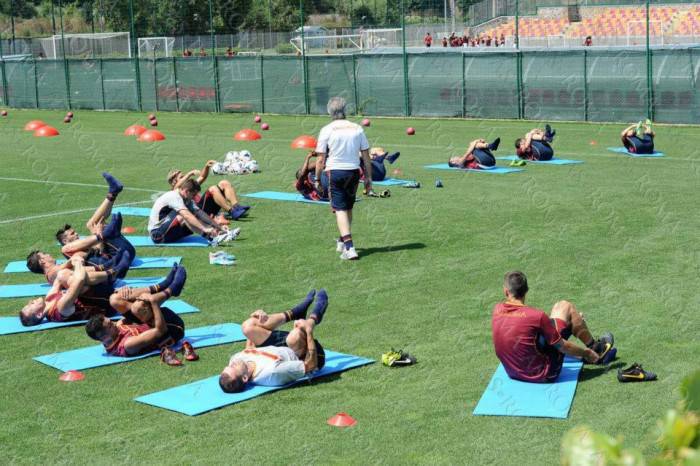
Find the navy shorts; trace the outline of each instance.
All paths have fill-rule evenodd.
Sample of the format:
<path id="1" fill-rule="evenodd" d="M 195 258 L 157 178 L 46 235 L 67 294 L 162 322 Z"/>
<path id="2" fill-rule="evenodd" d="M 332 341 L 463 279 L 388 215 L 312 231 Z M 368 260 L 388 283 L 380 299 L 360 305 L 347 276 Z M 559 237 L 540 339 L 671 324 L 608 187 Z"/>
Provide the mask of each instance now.
<path id="1" fill-rule="evenodd" d="M 646 134 L 641 138 L 636 136 L 626 137 L 624 141 L 625 141 L 625 145 L 629 152 L 633 153 L 642 154 L 652 154 L 654 151 L 654 143 L 653 138 L 650 134 Z"/>
<path id="2" fill-rule="evenodd" d="M 163 218 L 166 220 L 158 227 L 150 232 L 150 236 L 154 243 L 171 243 L 188 236 L 192 235 L 194 233 L 185 225 L 180 223 L 177 217 L 177 212 L 173 210 Z"/>
<path id="3" fill-rule="evenodd" d="M 286 338 L 290 332 L 278 330 L 274 330 L 266 340 L 260 345 L 258 345 L 262 347 L 267 346 L 273 346 L 282 347 L 286 346 Z M 318 340 L 314 339 L 316 347 L 317 357 L 317 369 L 322 369 L 325 365 L 325 353 L 324 349 Z"/>
<path id="4" fill-rule="evenodd" d="M 552 159 L 554 155 L 554 152 L 551 146 L 547 142 L 543 141 L 535 141 L 531 141 L 532 159 L 539 161 L 547 161 Z"/>
<path id="5" fill-rule="evenodd" d="M 356 195 L 360 178 L 360 170 L 330 170 L 330 193 L 331 207 L 336 211 L 347 211 L 352 210 L 356 199 Z"/>
<path id="6" fill-rule="evenodd" d="M 487 167 L 491 167 L 496 165 L 496 160 L 492 152 L 488 149 L 476 149 L 472 152 L 474 157 L 477 161 L 479 165 Z"/>
<path id="7" fill-rule="evenodd" d="M 106 240 L 103 242 L 104 246 L 104 251 L 109 257 L 113 257 L 117 255 L 121 251 L 125 251 L 129 253 L 132 259 L 136 258 L 136 252 L 134 246 L 121 234 L 116 237 L 112 239 Z"/>

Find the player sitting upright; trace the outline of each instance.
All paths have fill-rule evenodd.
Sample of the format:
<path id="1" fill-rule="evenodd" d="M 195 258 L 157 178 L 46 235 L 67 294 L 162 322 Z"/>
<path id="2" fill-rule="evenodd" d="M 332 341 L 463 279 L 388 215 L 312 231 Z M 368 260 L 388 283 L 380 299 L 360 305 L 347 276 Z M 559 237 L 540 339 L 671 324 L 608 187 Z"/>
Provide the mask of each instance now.
<path id="1" fill-rule="evenodd" d="M 381 147 L 374 147 L 370 149 L 370 157 L 372 165 L 372 181 L 382 181 L 386 179 L 386 168 L 384 164 L 385 159 L 392 165 L 399 157 L 401 152 L 394 152 L 390 154 Z M 361 159 L 360 169 L 361 167 L 361 182 L 364 178 L 364 160 Z"/>
<path id="2" fill-rule="evenodd" d="M 524 138 L 520 138 L 515 141 L 516 154 L 520 159 L 538 161 L 546 161 L 551 160 L 554 156 L 554 151 L 551 144 L 556 133 L 547 123 L 544 131 L 538 128 L 536 128 L 527 133 Z"/>
<path id="3" fill-rule="evenodd" d="M 655 133 L 652 129 L 651 122 L 648 118 L 645 122 L 640 122 L 634 125 L 632 125 L 623 130 L 621 134 L 622 143 L 628 152 L 636 154 L 654 154 L 654 141 Z"/>
<path id="4" fill-rule="evenodd" d="M 307 309 L 314 300 L 315 291 L 311 291 L 302 302 L 290 310 L 269 315 L 261 310 L 255 311 L 241 326 L 247 338 L 246 349 L 232 356 L 228 365 L 220 374 L 219 385 L 225 393 L 234 393 L 243 391 L 248 383 L 252 383 L 265 386 L 281 386 L 299 379 L 325 365 L 325 353 L 321 345 L 314 339 L 313 332 L 316 325 L 320 324 L 327 307 L 328 298 L 324 289 L 318 293 L 316 305 L 307 319 Z M 276 329 L 289 321 L 294 321 L 294 329 L 288 332 Z"/>
<path id="5" fill-rule="evenodd" d="M 242 217 L 246 216 L 250 206 L 245 206 L 240 204 L 234 188 L 228 180 L 223 180 L 208 188 L 202 193 L 198 193 L 194 200 L 198 207 L 208 215 L 212 217 L 217 216 L 222 209 L 228 213 L 234 221 Z M 205 165 L 201 171 L 193 170 L 183 175 L 180 170 L 171 171 L 168 175 L 168 182 L 173 190 L 177 189 L 188 179 L 195 177 L 200 186 L 205 182 L 213 165 L 217 163 L 215 160 L 209 160 Z"/>
<path id="6" fill-rule="evenodd" d="M 561 371 L 565 355 L 584 359 L 587 363 L 607 364 L 614 359 L 617 352 L 612 334 L 607 333 L 597 340 L 593 338 L 582 315 L 577 310 L 573 304 L 567 301 L 560 301 L 555 304 L 549 316 L 542 311 L 525 305 L 525 298 L 528 291 L 527 279 L 522 272 L 515 271 L 505 274 L 503 289 L 506 298 L 504 302 L 495 305 L 492 316 L 492 328 L 495 351 L 510 378 L 528 382 L 555 382 Z M 585 348 L 567 341 L 572 334 L 583 343 Z"/>
<path id="7" fill-rule="evenodd" d="M 496 138 L 492 143 L 488 143 L 485 139 L 479 139 L 471 141 L 466 153 L 460 157 L 451 157 L 447 163 L 451 167 L 466 169 L 476 169 L 489 168 L 496 165 L 496 160 L 491 151 L 497 150 L 500 143 L 500 138 Z"/>
<path id="8" fill-rule="evenodd" d="M 107 353 L 114 356 L 127 357 L 146 353 L 160 348 L 162 361 L 171 366 L 178 366 L 182 364 L 171 347 L 183 339 L 185 332 L 185 325 L 181 318 L 170 309 L 160 306 L 169 296 L 165 293 L 150 294 L 146 293 L 132 299 L 130 308 L 131 314 L 147 321 L 136 323 L 126 318 L 115 322 L 103 316 L 92 316 L 86 325 L 86 333 L 93 339 L 101 342 L 104 346 Z M 198 359 L 192 347 L 188 342 L 183 342 L 183 348 L 186 359 L 192 360 Z M 172 285 L 179 294 L 186 278 L 183 267 L 180 275 L 181 283 L 175 284 L 174 278 Z"/>
<path id="9" fill-rule="evenodd" d="M 317 155 L 315 151 L 310 151 L 306 156 L 302 165 L 296 172 L 296 179 L 295 188 L 305 199 L 316 201 L 329 201 L 328 180 L 328 176 L 325 171 L 321 173 L 320 185 L 316 185 L 315 163 Z"/>

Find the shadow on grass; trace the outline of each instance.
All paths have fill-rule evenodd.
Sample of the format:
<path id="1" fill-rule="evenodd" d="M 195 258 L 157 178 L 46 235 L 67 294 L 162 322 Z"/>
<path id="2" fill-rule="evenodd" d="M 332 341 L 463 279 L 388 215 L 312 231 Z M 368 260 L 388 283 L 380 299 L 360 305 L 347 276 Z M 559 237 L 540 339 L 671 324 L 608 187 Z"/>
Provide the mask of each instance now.
<path id="1" fill-rule="evenodd" d="M 386 253 L 399 251 L 404 250 L 409 250 L 422 249 L 427 246 L 423 243 L 406 243 L 406 244 L 373 248 L 358 248 L 358 252 L 362 257 L 368 256 L 375 253 Z"/>
<path id="2" fill-rule="evenodd" d="M 584 367 L 579 378 L 579 382 L 590 380 L 600 376 L 605 375 L 610 372 L 616 375 L 615 369 L 621 368 L 625 366 L 624 362 L 618 360 L 606 366 L 584 366 Z"/>

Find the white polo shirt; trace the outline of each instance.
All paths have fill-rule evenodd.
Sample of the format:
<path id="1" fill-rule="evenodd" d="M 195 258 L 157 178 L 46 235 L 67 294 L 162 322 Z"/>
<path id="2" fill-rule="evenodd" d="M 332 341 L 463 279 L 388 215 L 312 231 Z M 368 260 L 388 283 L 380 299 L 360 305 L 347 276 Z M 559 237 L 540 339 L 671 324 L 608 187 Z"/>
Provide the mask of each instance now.
<path id="1" fill-rule="evenodd" d="M 254 362 L 256 368 L 252 378 L 252 382 L 259 385 L 268 386 L 282 386 L 302 378 L 305 374 L 304 362 L 298 359 L 295 353 L 289 347 L 282 347 L 269 346 L 251 349 L 247 349 L 233 355 L 230 360 L 229 364 L 235 361 Z"/>
<path id="2" fill-rule="evenodd" d="M 151 210 L 149 218 L 148 227 L 149 232 L 161 226 L 164 221 L 164 216 L 173 211 L 179 212 L 181 210 L 187 209 L 194 214 L 198 208 L 191 200 L 185 201 L 177 190 L 173 190 L 165 193 L 157 198 Z"/>
<path id="3" fill-rule="evenodd" d="M 343 119 L 341 120 L 335 120 L 322 128 L 319 135 L 316 151 L 317 152 L 326 154 L 326 161 L 325 170 L 354 170 L 360 168 L 360 150 L 369 150 L 369 144 L 365 134 L 361 126 L 347 120 Z"/>

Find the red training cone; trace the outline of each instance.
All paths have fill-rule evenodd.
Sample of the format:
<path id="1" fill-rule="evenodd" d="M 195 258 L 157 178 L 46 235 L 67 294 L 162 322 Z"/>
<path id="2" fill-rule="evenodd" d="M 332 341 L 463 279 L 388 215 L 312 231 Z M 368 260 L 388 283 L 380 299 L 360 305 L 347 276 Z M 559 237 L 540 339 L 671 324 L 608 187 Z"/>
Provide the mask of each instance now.
<path id="1" fill-rule="evenodd" d="M 43 126 L 46 126 L 46 123 L 40 120 L 32 120 L 27 123 L 24 128 L 25 131 L 34 131 Z"/>
<path id="2" fill-rule="evenodd" d="M 371 123 L 369 119 L 368 118 L 366 118 L 361 121 L 362 126 L 369 127 Z"/>
<path id="3" fill-rule="evenodd" d="M 60 377 L 59 375 L 59 380 L 66 382 L 82 381 L 85 378 L 83 373 L 76 370 L 69 370 L 61 375 Z"/>
<path id="4" fill-rule="evenodd" d="M 358 422 L 354 418 L 347 414 L 348 413 L 341 412 L 332 417 L 328 419 L 327 423 L 332 426 L 339 427 L 350 427 L 356 424 Z"/>
<path id="5" fill-rule="evenodd" d="M 39 128 L 34 131 L 34 136 L 37 137 L 51 137 L 58 136 L 59 132 L 54 127 L 46 125 Z"/>
<path id="6" fill-rule="evenodd" d="M 257 131 L 250 129 L 243 129 L 234 134 L 234 139 L 244 141 L 257 140 L 261 139 L 261 135 Z"/>
<path id="7" fill-rule="evenodd" d="M 260 116 L 258 115 L 257 114 L 254 118 L 254 122 L 256 123 L 260 123 L 262 120 Z"/>
<path id="8" fill-rule="evenodd" d="M 165 136 L 160 131 L 156 130 L 147 130 L 140 135 L 137 140 L 140 142 L 153 142 L 165 140 Z"/>
<path id="9" fill-rule="evenodd" d="M 144 133 L 146 130 L 145 126 L 135 124 L 130 126 L 125 130 L 123 134 L 126 136 L 139 136 Z"/>
<path id="10" fill-rule="evenodd" d="M 415 133 L 415 129 L 412 127 L 410 127 L 406 129 L 406 134 L 409 135 L 414 135 Z"/>
<path id="11" fill-rule="evenodd" d="M 127 234 L 131 234 L 136 232 L 136 230 L 134 227 L 130 226 L 127 226 L 122 229 L 122 233 Z"/>
<path id="12" fill-rule="evenodd" d="M 301 135 L 296 138 L 292 141 L 291 146 L 294 149 L 309 149 L 314 150 L 317 145 L 317 140 L 313 136 L 307 135 Z"/>

